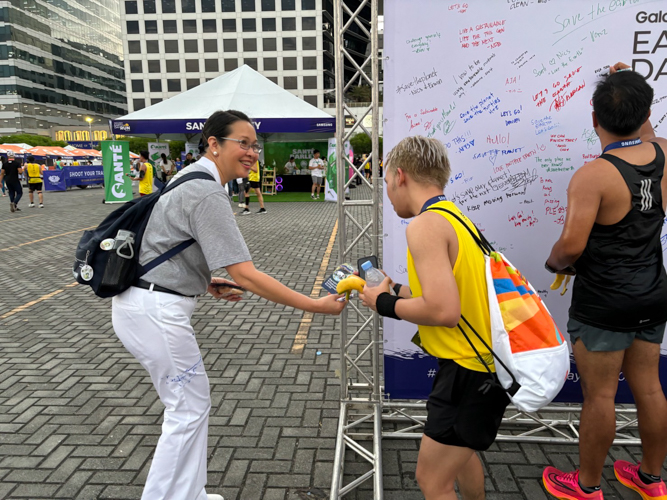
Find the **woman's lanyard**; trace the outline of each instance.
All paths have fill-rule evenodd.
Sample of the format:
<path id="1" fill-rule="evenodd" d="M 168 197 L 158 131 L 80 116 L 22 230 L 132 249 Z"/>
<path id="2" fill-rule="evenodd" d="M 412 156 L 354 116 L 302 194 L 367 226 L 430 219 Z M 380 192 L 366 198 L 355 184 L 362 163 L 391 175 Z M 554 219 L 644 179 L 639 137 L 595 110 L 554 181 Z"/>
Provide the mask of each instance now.
<path id="1" fill-rule="evenodd" d="M 603 154 L 610 150 L 619 148 L 630 147 L 638 145 L 642 143 L 641 138 L 631 140 L 621 141 L 614 142 L 606 146 L 603 151 Z"/>
<path id="2" fill-rule="evenodd" d="M 427 210 L 430 206 L 436 203 L 443 201 L 447 201 L 447 199 L 445 195 L 440 195 L 433 197 L 425 202 L 420 212 L 420 214 Z"/>

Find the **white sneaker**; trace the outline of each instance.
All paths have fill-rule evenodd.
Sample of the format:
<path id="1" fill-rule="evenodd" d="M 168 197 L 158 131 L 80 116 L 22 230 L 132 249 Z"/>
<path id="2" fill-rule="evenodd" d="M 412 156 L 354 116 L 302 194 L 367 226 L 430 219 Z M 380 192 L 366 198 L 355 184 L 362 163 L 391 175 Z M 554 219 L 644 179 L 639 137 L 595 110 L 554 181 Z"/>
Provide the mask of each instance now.
<path id="1" fill-rule="evenodd" d="M 224 499 L 221 495 L 213 494 L 207 494 L 207 500 L 224 500 Z"/>
<path id="2" fill-rule="evenodd" d="M 314 199 L 315 199 L 315 198 L 314 194 L 311 194 L 311 198 Z"/>
<path id="3" fill-rule="evenodd" d="M 39 205 L 39 208 L 44 208 L 44 206 L 41 202 Z"/>
<path id="4" fill-rule="evenodd" d="M 27 206 L 30 208 L 34 208 L 35 206 L 35 204 L 33 203 L 31 203 Z"/>
<path id="5" fill-rule="evenodd" d="M 240 208 L 245 208 L 245 204 L 243 203 L 239 203 L 238 206 Z"/>

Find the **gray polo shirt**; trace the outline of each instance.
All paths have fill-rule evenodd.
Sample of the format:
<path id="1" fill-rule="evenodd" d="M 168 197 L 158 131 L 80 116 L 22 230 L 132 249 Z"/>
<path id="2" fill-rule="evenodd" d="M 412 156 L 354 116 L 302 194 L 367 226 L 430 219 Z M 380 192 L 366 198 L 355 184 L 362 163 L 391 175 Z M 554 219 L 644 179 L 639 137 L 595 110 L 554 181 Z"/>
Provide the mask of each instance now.
<path id="1" fill-rule="evenodd" d="M 196 242 L 173 258 L 161 264 L 141 278 L 146 281 L 171 289 L 185 295 L 197 295 L 205 293 L 211 278 L 211 271 L 231 265 L 252 260 L 246 245 L 236 223 L 228 195 L 219 181 L 219 174 L 210 160 L 203 158 L 198 162 L 190 165 L 177 174 L 174 179 L 193 171 L 207 172 L 215 177 L 216 181 L 195 179 L 182 184 L 160 198 L 151 215 L 142 242 L 139 261 L 143 265 L 184 241 L 194 237 Z"/>

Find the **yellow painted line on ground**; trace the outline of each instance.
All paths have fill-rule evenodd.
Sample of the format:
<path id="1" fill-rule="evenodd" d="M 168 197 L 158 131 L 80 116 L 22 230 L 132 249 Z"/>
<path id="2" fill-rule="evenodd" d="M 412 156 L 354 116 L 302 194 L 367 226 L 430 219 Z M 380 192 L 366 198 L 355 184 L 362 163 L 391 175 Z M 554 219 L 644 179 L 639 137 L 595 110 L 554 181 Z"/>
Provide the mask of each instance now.
<path id="1" fill-rule="evenodd" d="M 321 284 L 323 283 L 329 263 L 335 240 L 337 234 L 338 224 L 337 220 L 333 229 L 314 284 L 310 296 L 312 298 L 318 298 L 320 293 Z M 291 351 L 292 354 L 298 354 L 302 352 L 305 346 L 312 321 L 313 313 L 305 312 L 300 323 Z"/>
<path id="2" fill-rule="evenodd" d="M 39 217 L 43 215 L 41 214 L 34 214 L 36 215 L 32 215 L 26 216 L 13 218 L 9 219 L 1 220 L 0 223 L 5 222 L 20 220 L 22 220 L 28 218 Z"/>
<path id="3" fill-rule="evenodd" d="M 91 227 L 85 228 L 56 235 L 55 235 L 40 239 L 24 243 L 10 247 L 0 249 L 0 252 L 3 252 L 19 248 L 28 245 L 44 241 L 55 238 L 88 230 L 96 228 L 98 226 L 93 226 Z"/>
<path id="4" fill-rule="evenodd" d="M 65 291 L 66 288 L 69 288 L 77 285 L 79 283 L 75 282 L 68 285 L 64 288 L 50 293 L 16 308 L 0 316 L 0 319 L 5 319 L 11 316 L 29 308 L 34 305 L 51 298 Z"/>

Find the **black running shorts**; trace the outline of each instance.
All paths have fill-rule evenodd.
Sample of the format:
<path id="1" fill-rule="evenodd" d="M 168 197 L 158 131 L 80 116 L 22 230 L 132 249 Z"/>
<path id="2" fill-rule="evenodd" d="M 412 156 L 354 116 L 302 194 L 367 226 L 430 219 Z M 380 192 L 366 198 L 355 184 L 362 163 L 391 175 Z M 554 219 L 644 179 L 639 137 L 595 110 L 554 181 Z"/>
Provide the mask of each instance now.
<path id="1" fill-rule="evenodd" d="M 28 183 L 29 191 L 29 192 L 33 192 L 35 191 L 40 192 L 42 191 L 43 183 L 41 182 L 37 183 Z"/>
<path id="2" fill-rule="evenodd" d="M 510 401 L 494 373 L 493 377 L 487 372 L 478 372 L 467 369 L 450 360 L 438 359 L 439 370 L 435 378 L 432 391 L 427 402 L 427 419 L 424 434 L 440 444 L 470 448 L 477 451 L 486 451 L 495 440 L 505 410 Z M 489 386 L 490 381 L 494 382 Z"/>

